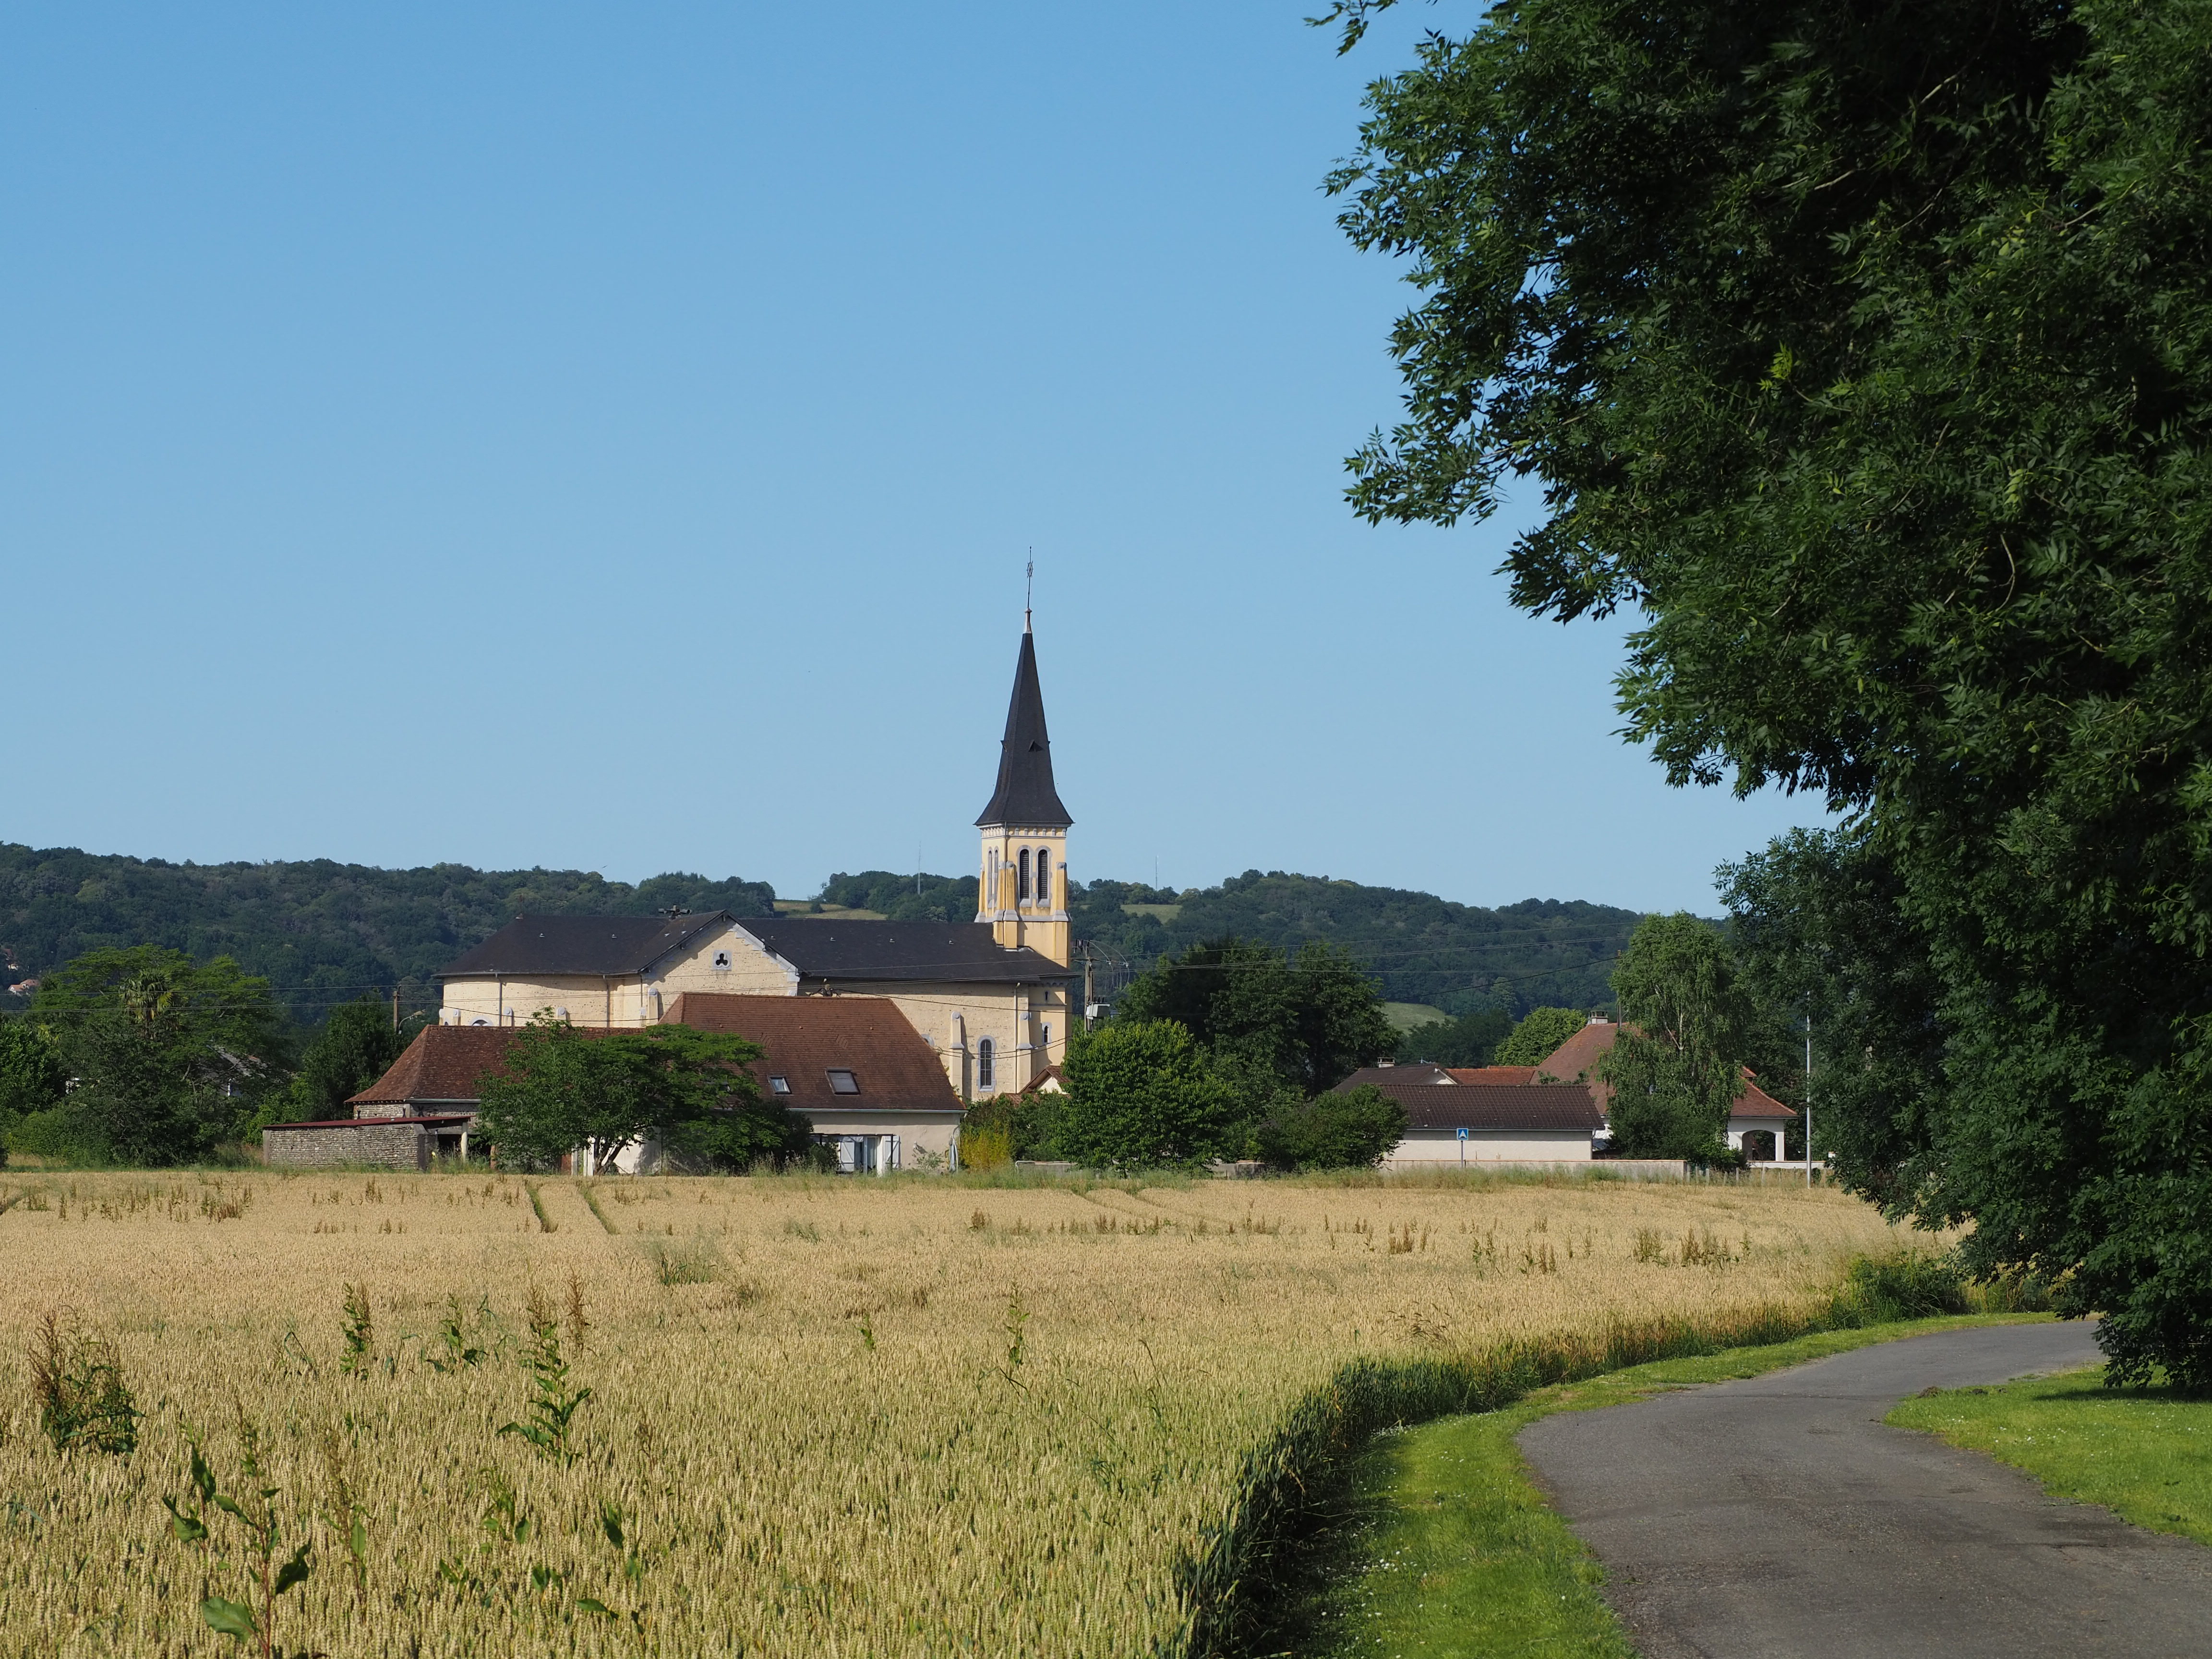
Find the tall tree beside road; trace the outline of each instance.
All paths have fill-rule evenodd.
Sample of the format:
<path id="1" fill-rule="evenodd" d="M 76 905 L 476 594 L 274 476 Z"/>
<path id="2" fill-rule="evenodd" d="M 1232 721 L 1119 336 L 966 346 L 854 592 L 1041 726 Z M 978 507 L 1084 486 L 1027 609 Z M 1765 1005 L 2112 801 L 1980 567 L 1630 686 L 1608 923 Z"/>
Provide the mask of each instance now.
<path id="1" fill-rule="evenodd" d="M 1925 1155 L 1899 1200 L 1926 1222 L 1966 1222 L 1969 1265 L 2027 1264 L 2057 1275 L 2066 1311 L 2104 1310 L 2098 1334 L 2118 1379 L 2212 1379 L 2212 9 L 2185 0 L 1920 0 L 1920 3 L 1634 5 L 1609 0 L 1535 0 L 1493 10 L 1464 39 L 1428 38 L 1413 68 L 1372 87 L 1360 150 L 1332 179 L 1357 244 L 1408 256 L 1421 299 L 1395 333 L 1407 418 L 1352 458 L 1352 502 L 1370 518 L 1446 523 L 1492 510 L 1511 478 L 1540 480 L 1547 511 L 1508 555 L 1516 603 L 1559 619 L 1636 609 L 1620 704 L 1674 781 L 1810 789 L 1857 817 L 1926 952 L 1945 1040 Z M 1383 0 L 1356 0 L 1334 15 L 1356 28 Z"/>
<path id="2" fill-rule="evenodd" d="M 1638 928 L 1613 977 L 1624 1024 L 1596 1070 L 1614 1089 L 1608 1119 L 1614 1150 L 1629 1157 L 1700 1158 L 1720 1154 L 1731 1105 L 1740 1092 L 1751 1012 L 1738 988 L 1728 949 L 1713 928 L 1691 915 L 1650 916 Z"/>
<path id="3" fill-rule="evenodd" d="M 1896 873 L 1859 833 L 1797 830 L 1721 872 L 1721 888 L 1731 916 L 1731 939 L 1747 991 L 1759 1007 L 1813 1022 L 1819 1152 L 1833 1157 L 1839 1179 L 1899 1217 L 1933 1202 L 1946 1159 L 1936 1143 L 1937 1131 L 1971 1125 L 1942 1111 L 1944 1036 L 1936 1014 L 1942 998 L 1926 941 L 1905 918 Z"/>

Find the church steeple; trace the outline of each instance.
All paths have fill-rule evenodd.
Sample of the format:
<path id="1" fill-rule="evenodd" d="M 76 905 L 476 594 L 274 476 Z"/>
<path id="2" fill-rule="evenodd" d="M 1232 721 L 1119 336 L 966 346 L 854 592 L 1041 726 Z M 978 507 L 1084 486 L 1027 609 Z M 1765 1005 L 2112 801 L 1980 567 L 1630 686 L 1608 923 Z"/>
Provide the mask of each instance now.
<path id="1" fill-rule="evenodd" d="M 1025 626 L 1021 641 L 1002 748 L 995 791 L 976 821 L 977 826 L 994 825 L 1066 829 L 1073 821 L 1055 793 L 1048 732 L 1031 631 Z"/>
<path id="2" fill-rule="evenodd" d="M 977 921 L 990 924 L 1000 943 L 1010 948 L 1027 945 L 1065 966 L 1070 960 L 1072 944 L 1065 860 L 1066 834 L 1073 820 L 1057 794 L 1032 635 L 1025 617 L 994 792 L 977 821 L 982 841 Z"/>

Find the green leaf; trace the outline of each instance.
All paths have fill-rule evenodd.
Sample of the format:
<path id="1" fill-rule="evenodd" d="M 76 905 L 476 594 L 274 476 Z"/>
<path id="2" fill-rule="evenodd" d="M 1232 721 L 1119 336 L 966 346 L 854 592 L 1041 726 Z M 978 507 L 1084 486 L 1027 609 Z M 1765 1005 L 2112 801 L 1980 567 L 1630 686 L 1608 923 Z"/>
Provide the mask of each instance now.
<path id="1" fill-rule="evenodd" d="M 227 1496 L 218 1492 L 212 1498 L 216 1506 L 224 1511 L 251 1525 L 251 1518 L 237 1502 Z"/>
<path id="2" fill-rule="evenodd" d="M 285 1594 L 289 1589 L 308 1578 L 311 1572 L 308 1558 L 312 1549 L 312 1543 L 303 1543 L 279 1571 L 276 1577 L 273 1594 L 278 1596 Z"/>
<path id="3" fill-rule="evenodd" d="M 580 1598 L 576 1604 L 579 1610 L 590 1613 L 600 1617 L 611 1619 L 617 1616 L 613 1610 L 594 1598 Z"/>
<path id="4" fill-rule="evenodd" d="M 258 1627 L 250 1607 L 243 1604 L 218 1598 L 210 1598 L 201 1604 L 200 1612 L 206 1624 L 217 1633 L 243 1640 L 258 1635 Z"/>
<path id="5" fill-rule="evenodd" d="M 618 1550 L 623 1547 L 625 1542 L 622 1513 L 618 1506 L 611 1501 L 602 1500 L 600 1510 L 600 1517 L 603 1532 L 611 1544 Z"/>
<path id="6" fill-rule="evenodd" d="M 208 1536 L 207 1528 L 201 1522 L 181 1512 L 173 1500 L 165 1497 L 161 1500 L 173 1516 L 173 1534 L 181 1542 L 191 1543 L 201 1541 Z"/>

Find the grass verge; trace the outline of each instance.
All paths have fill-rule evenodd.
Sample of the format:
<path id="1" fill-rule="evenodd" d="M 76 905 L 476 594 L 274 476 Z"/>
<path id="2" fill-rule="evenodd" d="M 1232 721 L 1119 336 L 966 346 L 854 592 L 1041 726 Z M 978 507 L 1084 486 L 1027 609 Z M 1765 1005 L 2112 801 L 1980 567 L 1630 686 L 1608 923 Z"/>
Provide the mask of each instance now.
<path id="1" fill-rule="evenodd" d="M 1525 1425 L 1548 1413 L 1628 1403 L 1669 1389 L 1757 1375 L 1900 1336 L 2041 1316 L 2001 1313 L 1870 1323 L 1784 1335 L 1787 1339 L 1729 1346 L 1717 1333 L 1675 1332 L 1677 1356 L 1614 1369 L 1592 1369 L 1410 1428 L 1382 1425 L 1345 1450 L 1333 1468 L 1311 1469 L 1294 1524 L 1285 1524 L 1273 1547 L 1247 1561 L 1249 1579 L 1202 1630 L 1200 1651 L 1334 1659 L 1382 1654 L 1442 1659 L 1511 1654 L 1552 1659 L 1632 1659 L 1634 1650 L 1600 1593 L 1599 1566 L 1534 1486 L 1514 1438 Z M 1491 1383 L 1510 1389 L 1511 1366 Z"/>
<path id="2" fill-rule="evenodd" d="M 2090 1370 L 1996 1387 L 1936 1392 L 1905 1401 L 1884 1419 L 1892 1425 L 1934 1433 L 1951 1444 L 1984 1453 L 2031 1474 L 2057 1498 L 2104 1505 L 2135 1525 L 2212 1544 L 2212 1401 L 2188 1398 L 2162 1389 L 2126 1389 L 2106 1388 L 2098 1370 Z"/>

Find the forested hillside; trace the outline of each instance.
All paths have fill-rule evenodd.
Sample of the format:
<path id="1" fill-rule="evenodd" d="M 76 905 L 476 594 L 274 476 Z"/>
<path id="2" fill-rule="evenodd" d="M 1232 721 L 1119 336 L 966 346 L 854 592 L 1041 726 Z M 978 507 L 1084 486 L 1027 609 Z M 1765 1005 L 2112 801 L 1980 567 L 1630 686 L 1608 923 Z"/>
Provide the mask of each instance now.
<path id="1" fill-rule="evenodd" d="M 775 900 L 769 884 L 665 873 L 634 885 L 576 871 L 483 872 L 458 864 L 392 871 L 327 861 L 197 865 L 0 844 L 0 987 L 48 972 L 88 949 L 152 943 L 206 958 L 226 953 L 276 985 L 279 1000 L 301 1024 L 318 1024 L 327 1006 L 398 984 L 407 1009 L 431 1007 L 432 974 L 521 912 L 643 914 L 671 906 L 763 915 Z M 1530 901 L 1495 909 L 1453 903 L 1431 895 L 1255 870 L 1213 887 L 1173 892 L 1105 879 L 1078 885 L 1072 895 L 1077 935 L 1136 970 L 1165 953 L 1228 933 L 1291 948 L 1317 938 L 1348 949 L 1372 969 L 1389 1000 L 1436 1005 L 1454 1014 L 1491 1005 L 1516 1014 L 1540 1003 L 1595 1008 L 1607 1002 L 1610 965 L 1638 919 L 1636 913 L 1581 902 Z M 869 872 L 832 877 L 819 896 L 824 903 L 906 919 L 966 920 L 975 915 L 975 878 Z M 26 1000 L 0 993 L 0 1011 L 22 1009 Z"/>
<path id="2" fill-rule="evenodd" d="M 1172 891 L 1103 879 L 1078 884 L 1070 895 L 1076 935 L 1139 970 L 1164 953 L 1227 934 L 1292 948 L 1310 939 L 1326 939 L 1352 952 L 1370 968 L 1389 1000 L 1434 1005 L 1454 1015 L 1494 1005 L 1516 1016 L 1542 1004 L 1593 1009 L 1610 1004 L 1611 966 L 1641 916 L 1637 912 L 1579 901 L 1529 900 L 1494 909 L 1456 903 L 1428 894 L 1256 869 L 1212 888 Z M 905 919 L 959 920 L 974 915 L 976 878 L 868 872 L 833 877 L 820 896 L 823 902 Z"/>
<path id="3" fill-rule="evenodd" d="M 763 914 L 775 898 L 767 884 L 669 873 L 634 886 L 575 870 L 486 872 L 456 865 L 393 871 L 328 861 L 197 865 L 0 843 L 0 958 L 8 968 L 0 987 L 47 972 L 89 949 L 150 943 L 184 951 L 202 960 L 225 953 L 274 984 L 279 1001 L 302 1024 L 319 1024 L 326 1007 L 369 991 L 386 994 L 397 981 L 408 1009 L 431 1007 L 430 975 L 521 912 L 643 914 L 670 906 Z M 0 1011 L 27 1007 L 25 999 L 0 994 Z"/>

